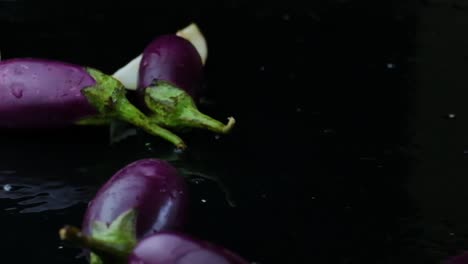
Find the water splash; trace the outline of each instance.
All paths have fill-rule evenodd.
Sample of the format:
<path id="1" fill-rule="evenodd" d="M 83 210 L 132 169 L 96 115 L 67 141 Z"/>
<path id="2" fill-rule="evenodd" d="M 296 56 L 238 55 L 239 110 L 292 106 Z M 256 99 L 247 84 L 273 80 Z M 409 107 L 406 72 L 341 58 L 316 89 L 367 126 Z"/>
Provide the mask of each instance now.
<path id="1" fill-rule="evenodd" d="M 58 210 L 65 209 L 80 203 L 87 203 L 93 196 L 95 192 L 95 187 L 87 186 L 77 186 L 61 181 L 36 178 L 27 178 L 11 173 L 4 173 L 0 172 L 0 183 L 3 188 L 0 191 L 0 199 L 16 200 L 16 207 L 0 208 L 1 210 L 18 211 L 21 213 L 36 213 L 53 210 Z"/>

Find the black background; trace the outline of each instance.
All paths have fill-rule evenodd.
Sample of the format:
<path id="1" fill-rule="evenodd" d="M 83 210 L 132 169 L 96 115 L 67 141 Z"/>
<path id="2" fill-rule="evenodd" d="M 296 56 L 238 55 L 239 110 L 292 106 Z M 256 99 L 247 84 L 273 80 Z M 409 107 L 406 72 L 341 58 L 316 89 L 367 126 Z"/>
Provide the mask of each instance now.
<path id="1" fill-rule="evenodd" d="M 468 199 L 468 108 L 466 103 L 468 82 L 468 4 L 454 0 L 369 1 L 347 0 L 325 1 L 219 1 L 215 2 L 143 1 L 4 1 L 0 3 L 0 47 L 2 58 L 25 57 L 42 57 L 92 66 L 110 74 L 138 54 L 150 40 L 160 34 L 174 32 L 192 22 L 199 24 L 208 41 L 209 55 L 206 67 L 205 97 L 213 103 L 201 106 L 204 111 L 220 119 L 233 114 L 239 122 L 232 134 L 217 139 L 210 132 L 194 131 L 183 135 L 190 148 L 174 164 L 217 176 L 227 186 L 237 206 L 232 208 L 226 204 L 222 191 L 212 182 L 191 180 L 192 196 L 191 221 L 187 229 L 190 234 L 224 245 L 256 263 L 435 263 L 468 247 L 468 217 L 466 206 Z M 72 187 L 88 191 L 76 198 L 80 202 L 61 209 L 32 213 L 21 213 L 21 201 L 32 197 L 12 199 L 4 192 L 0 203 L 0 250 L 2 263 L 85 263 L 83 259 L 75 258 L 79 251 L 62 244 L 57 237 L 58 228 L 66 223 L 79 225 L 88 200 L 103 181 L 127 163 L 140 158 L 173 156 L 169 145 L 144 134 L 109 147 L 106 128 L 71 128 L 57 131 L 2 131 L 0 137 L 0 183 L 13 185 L 12 196 L 26 180 L 31 186 L 59 178 L 62 182 L 59 188 Z M 65 198 L 52 192 L 53 187 L 45 187 L 32 196 L 43 196 L 47 203 Z"/>

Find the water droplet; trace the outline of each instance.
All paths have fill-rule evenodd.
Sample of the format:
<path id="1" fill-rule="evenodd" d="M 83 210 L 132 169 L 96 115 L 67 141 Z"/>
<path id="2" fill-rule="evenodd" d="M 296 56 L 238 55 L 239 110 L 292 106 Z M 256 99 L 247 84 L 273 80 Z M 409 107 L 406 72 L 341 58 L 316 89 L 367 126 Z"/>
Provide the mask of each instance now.
<path id="1" fill-rule="evenodd" d="M 145 148 L 147 149 L 145 150 L 152 151 L 153 151 L 153 148 L 151 143 L 148 142 L 144 144 Z"/>
<path id="2" fill-rule="evenodd" d="M 17 83 L 13 84 L 12 84 L 10 88 L 10 91 L 13 96 L 19 99 L 20 98 L 24 95 L 23 94 L 24 85 Z"/>
<path id="3" fill-rule="evenodd" d="M 192 182 L 196 184 L 198 184 L 202 181 L 199 179 L 193 179 Z"/>
<path id="4" fill-rule="evenodd" d="M 12 190 L 13 189 L 12 185 L 8 184 L 6 184 L 3 186 L 3 190 L 8 192 Z"/>
<path id="5" fill-rule="evenodd" d="M 178 154 L 182 154 L 184 152 L 183 149 L 177 148 L 175 148 L 174 151 L 174 153 Z"/>
<path id="6" fill-rule="evenodd" d="M 454 113 L 450 113 L 446 116 L 450 119 L 454 119 L 456 116 Z"/>
<path id="7" fill-rule="evenodd" d="M 63 246 L 58 246 L 58 249 L 63 249 Z"/>
<path id="8" fill-rule="evenodd" d="M 202 204 L 203 203 L 206 203 L 208 201 L 205 199 L 201 199 Z"/>

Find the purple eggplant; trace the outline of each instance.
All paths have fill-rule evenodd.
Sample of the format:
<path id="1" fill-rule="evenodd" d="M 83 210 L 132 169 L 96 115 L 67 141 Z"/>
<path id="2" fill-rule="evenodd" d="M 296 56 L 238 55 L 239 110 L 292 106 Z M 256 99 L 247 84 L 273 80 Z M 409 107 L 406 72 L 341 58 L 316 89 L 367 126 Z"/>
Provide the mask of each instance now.
<path id="1" fill-rule="evenodd" d="M 229 122 L 226 125 L 204 114 L 199 111 L 193 98 L 196 94 L 199 87 L 202 73 L 202 61 L 195 48 L 189 41 L 175 35 L 165 35 L 157 38 L 147 46 L 143 54 L 139 71 L 139 86 L 138 91 L 140 98 L 143 102 L 141 107 L 149 110 L 146 111 L 152 120 L 164 127 L 179 129 L 192 127 L 210 130 L 217 133 L 229 133 L 235 123 L 233 116 L 228 118 Z"/>
<path id="2" fill-rule="evenodd" d="M 93 238 L 102 240 L 112 244 L 118 244 L 129 249 L 134 246 L 136 241 L 160 231 L 177 230 L 183 227 L 186 219 L 186 213 L 188 201 L 188 188 L 184 179 L 172 165 L 165 161 L 157 159 L 142 159 L 129 164 L 121 169 L 104 184 L 90 203 L 85 214 L 82 226 L 83 233 Z"/>
<path id="3" fill-rule="evenodd" d="M 163 80 L 169 82 L 182 89 L 194 98 L 199 95 L 197 93 L 200 88 L 203 75 L 203 65 L 201 57 L 194 46 L 187 40 L 174 34 L 169 34 L 160 36 L 153 40 L 144 50 L 139 70 L 138 89 L 144 89 L 152 85 L 155 80 Z"/>
<path id="4" fill-rule="evenodd" d="M 93 125 L 108 124 L 111 119 L 119 119 L 141 128 L 151 134 L 160 136 L 181 148 L 185 147 L 184 143 L 178 136 L 156 124 L 128 101 L 125 88 L 118 80 L 95 69 L 63 62 L 40 59 L 26 58 L 19 58 L 0 61 L 0 127 L 15 128 L 29 128 L 67 126 L 72 124 L 87 125 Z"/>
<path id="5" fill-rule="evenodd" d="M 209 242 L 196 239 L 192 237 L 182 234 L 165 232 L 151 236 L 139 242 L 133 250 L 128 261 L 129 264 L 249 264 L 249 262 L 227 249 L 213 244 Z"/>
<path id="6" fill-rule="evenodd" d="M 125 65 L 117 70 L 112 76 L 122 82 L 127 89 L 131 90 L 135 90 L 138 88 L 139 76 L 139 70 L 143 54 L 140 54 Z M 177 31 L 175 35 L 185 39 L 189 41 L 195 48 L 201 59 L 203 64 L 207 61 L 208 49 L 206 40 L 199 28 L 195 23 L 191 23 L 190 25 L 182 29 Z M 196 56 L 194 56 L 194 60 L 197 60 Z"/>
<path id="7" fill-rule="evenodd" d="M 145 47 L 143 54 L 133 60 L 113 75 L 132 86 L 136 80 L 139 107 L 148 114 L 151 119 L 162 127 L 179 129 L 190 128 L 198 128 L 210 130 L 217 133 L 229 133 L 236 123 L 234 117 L 229 117 L 226 125 L 200 112 L 195 103 L 198 98 L 203 76 L 203 64 L 206 57 L 206 42 L 196 26 L 192 25 L 174 34 L 163 35 L 156 38 Z M 138 70 L 138 76 L 134 72 Z"/>
<path id="8" fill-rule="evenodd" d="M 82 233 L 78 228 L 71 226 L 64 226 L 59 233 L 62 240 L 70 241 L 76 245 L 82 247 L 92 250 L 99 258 L 92 259 L 91 264 L 172 264 L 249 264 L 248 261 L 232 251 L 220 246 L 207 241 L 197 239 L 188 235 L 174 232 L 162 232 L 148 237 L 141 240 L 132 248 L 123 248 L 88 236 Z"/>
<path id="9" fill-rule="evenodd" d="M 92 234 L 92 225 L 97 221 L 105 223 L 109 225 L 122 214 L 131 209 L 135 209 L 138 214 L 137 226 L 136 232 L 137 238 L 141 238 L 150 234 L 164 230 L 168 230 L 181 227 L 185 220 L 184 213 L 186 209 L 188 199 L 187 186 L 184 179 L 173 166 L 166 161 L 157 159 L 142 159 L 129 164 L 121 169 L 104 184 L 90 203 L 85 214 L 82 225 L 83 231 L 87 234 Z"/>
<path id="10" fill-rule="evenodd" d="M 81 90 L 98 86 L 97 82 L 86 68 L 62 62 L 33 59 L 11 59 L 0 62 L 0 127 L 49 127 L 71 125 L 88 118 L 98 116 L 99 113 L 95 107 L 91 105 Z"/>

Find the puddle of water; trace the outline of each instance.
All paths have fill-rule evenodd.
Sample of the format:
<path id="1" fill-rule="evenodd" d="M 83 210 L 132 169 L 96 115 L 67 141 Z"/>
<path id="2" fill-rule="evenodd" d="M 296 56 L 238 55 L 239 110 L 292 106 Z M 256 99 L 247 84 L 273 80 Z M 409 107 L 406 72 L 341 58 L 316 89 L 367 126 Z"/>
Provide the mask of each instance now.
<path id="1" fill-rule="evenodd" d="M 39 178 L 22 177 L 10 171 L 5 172 L 0 172 L 0 199 L 4 199 L 15 200 L 15 206 L 9 206 L 5 208 L 0 208 L 2 210 L 18 213 L 38 213 L 53 210 L 58 210 L 65 209 L 80 203 L 87 203 L 94 195 L 96 188 L 91 186 L 80 186 L 71 184 L 67 182 L 56 180 L 51 180 Z"/>

